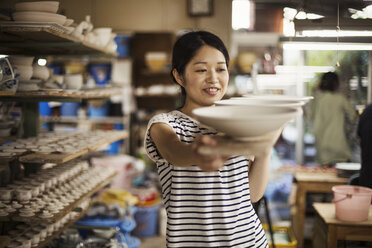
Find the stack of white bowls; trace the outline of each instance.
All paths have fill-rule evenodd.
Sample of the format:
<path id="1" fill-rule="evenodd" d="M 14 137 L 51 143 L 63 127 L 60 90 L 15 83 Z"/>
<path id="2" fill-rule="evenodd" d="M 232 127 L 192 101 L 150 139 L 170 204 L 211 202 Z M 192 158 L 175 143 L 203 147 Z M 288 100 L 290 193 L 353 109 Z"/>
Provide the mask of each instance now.
<path id="1" fill-rule="evenodd" d="M 36 1 L 34 2 L 20 2 L 15 4 L 16 12 L 13 13 L 13 18 L 15 21 L 26 22 L 55 23 L 62 25 L 66 24 L 66 16 L 58 14 L 56 14 L 58 10 L 59 6 L 59 1 Z"/>
<path id="2" fill-rule="evenodd" d="M 34 59 L 34 57 L 30 56 L 26 56 L 10 55 L 8 58 L 13 68 L 15 73 L 16 79 L 18 79 L 19 83 L 17 91 L 27 91 L 38 90 L 39 88 L 38 84 L 41 80 L 37 80 L 31 79 L 33 75 L 33 68 L 32 64 Z"/>
<path id="3" fill-rule="evenodd" d="M 308 96 L 303 97 L 295 96 L 273 95 L 246 95 L 245 97 L 233 98 L 215 102 L 216 107 L 207 107 L 195 109 L 193 112 L 201 122 L 235 139 L 244 140 L 255 140 L 255 139 L 279 128 L 295 118 L 298 114 L 302 114 L 302 106 L 314 97 Z"/>

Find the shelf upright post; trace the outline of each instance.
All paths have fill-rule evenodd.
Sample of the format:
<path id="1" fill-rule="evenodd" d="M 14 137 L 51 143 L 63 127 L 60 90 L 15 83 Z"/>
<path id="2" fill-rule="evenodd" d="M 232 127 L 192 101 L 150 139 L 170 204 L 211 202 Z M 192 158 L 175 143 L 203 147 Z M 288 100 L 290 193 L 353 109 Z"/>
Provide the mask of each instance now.
<path id="1" fill-rule="evenodd" d="M 38 135 L 40 126 L 39 106 L 39 102 L 25 102 L 23 103 L 22 104 L 22 117 L 23 137 L 26 138 L 31 137 L 35 137 Z"/>

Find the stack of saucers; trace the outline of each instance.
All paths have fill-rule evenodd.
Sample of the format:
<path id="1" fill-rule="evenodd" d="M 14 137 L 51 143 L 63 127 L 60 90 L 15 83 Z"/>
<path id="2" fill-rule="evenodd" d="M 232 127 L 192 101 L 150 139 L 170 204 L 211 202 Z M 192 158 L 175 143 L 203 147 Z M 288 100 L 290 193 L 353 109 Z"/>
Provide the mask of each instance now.
<path id="1" fill-rule="evenodd" d="M 20 2 L 15 4 L 16 12 L 13 13 L 13 18 L 15 21 L 26 22 L 52 23 L 56 23 L 61 25 L 65 24 L 67 18 L 64 15 L 56 14 L 58 10 L 59 6 L 59 1 L 36 1 L 34 2 Z"/>

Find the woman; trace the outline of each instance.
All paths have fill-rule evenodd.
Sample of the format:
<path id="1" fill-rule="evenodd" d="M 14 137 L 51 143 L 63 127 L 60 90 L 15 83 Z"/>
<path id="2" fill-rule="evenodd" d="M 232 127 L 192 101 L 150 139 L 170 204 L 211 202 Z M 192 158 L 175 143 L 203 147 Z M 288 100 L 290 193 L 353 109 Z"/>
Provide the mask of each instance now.
<path id="1" fill-rule="evenodd" d="M 348 143 L 345 131 L 345 118 L 355 118 L 355 111 L 345 96 L 338 91 L 339 87 L 339 80 L 337 74 L 333 72 L 326 72 L 322 77 L 318 87 L 318 91 L 311 105 L 310 113 L 310 117 L 313 121 L 315 140 L 315 145 L 317 153 L 316 158 L 317 162 L 322 165 L 333 165 L 338 162 L 346 162 L 352 159 L 351 149 Z"/>
<path id="2" fill-rule="evenodd" d="M 268 146 L 260 149 L 256 148 L 259 142 L 247 143 L 246 147 L 254 154 L 259 154 L 251 166 L 247 158 L 241 156 L 227 157 L 219 155 L 204 155 L 197 152 L 201 146 L 214 146 L 221 145 L 213 137 L 217 131 L 198 122 L 191 111 L 196 108 L 208 106 L 213 106 L 215 101 L 222 99 L 227 89 L 229 77 L 228 71 L 229 55 L 222 41 L 214 34 L 202 31 L 188 33 L 179 38 L 173 47 L 172 66 L 172 76 L 175 82 L 181 86 L 185 99 L 184 104 L 180 109 L 154 116 L 149 122 L 145 140 L 145 147 L 150 158 L 156 162 L 162 187 L 162 197 L 167 213 L 167 247 L 268 247 L 265 235 L 260 222 L 252 206 L 252 202 L 258 201 L 264 193 L 268 178 L 270 155 L 270 151 L 280 132 L 275 132 L 269 135 L 267 141 L 260 141 Z"/>

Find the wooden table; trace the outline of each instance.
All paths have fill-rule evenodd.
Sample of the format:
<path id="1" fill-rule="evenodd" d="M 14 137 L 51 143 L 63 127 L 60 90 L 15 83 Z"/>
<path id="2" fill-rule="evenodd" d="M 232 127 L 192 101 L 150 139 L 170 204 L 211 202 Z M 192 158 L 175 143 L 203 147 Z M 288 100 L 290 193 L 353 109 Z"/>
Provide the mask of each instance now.
<path id="1" fill-rule="evenodd" d="M 370 207 L 369 212 L 369 216 L 368 220 L 361 222 L 349 222 L 343 221 L 336 219 L 335 214 L 335 205 L 332 203 L 314 203 L 313 206 L 316 212 L 315 224 L 314 228 L 313 241 L 313 247 L 316 248 L 336 248 L 338 240 L 370 241 L 372 241 L 372 204 Z"/>
<path id="2" fill-rule="evenodd" d="M 313 171 L 311 172 L 296 172 L 294 175 L 294 179 L 296 183 L 297 187 L 296 191 L 295 204 L 291 210 L 291 219 L 292 227 L 298 243 L 298 247 L 301 248 L 303 247 L 304 237 L 304 228 L 306 205 L 306 193 L 332 193 L 332 186 L 338 185 L 347 184 L 348 180 L 347 178 L 342 178 L 338 177 L 336 171 Z"/>

